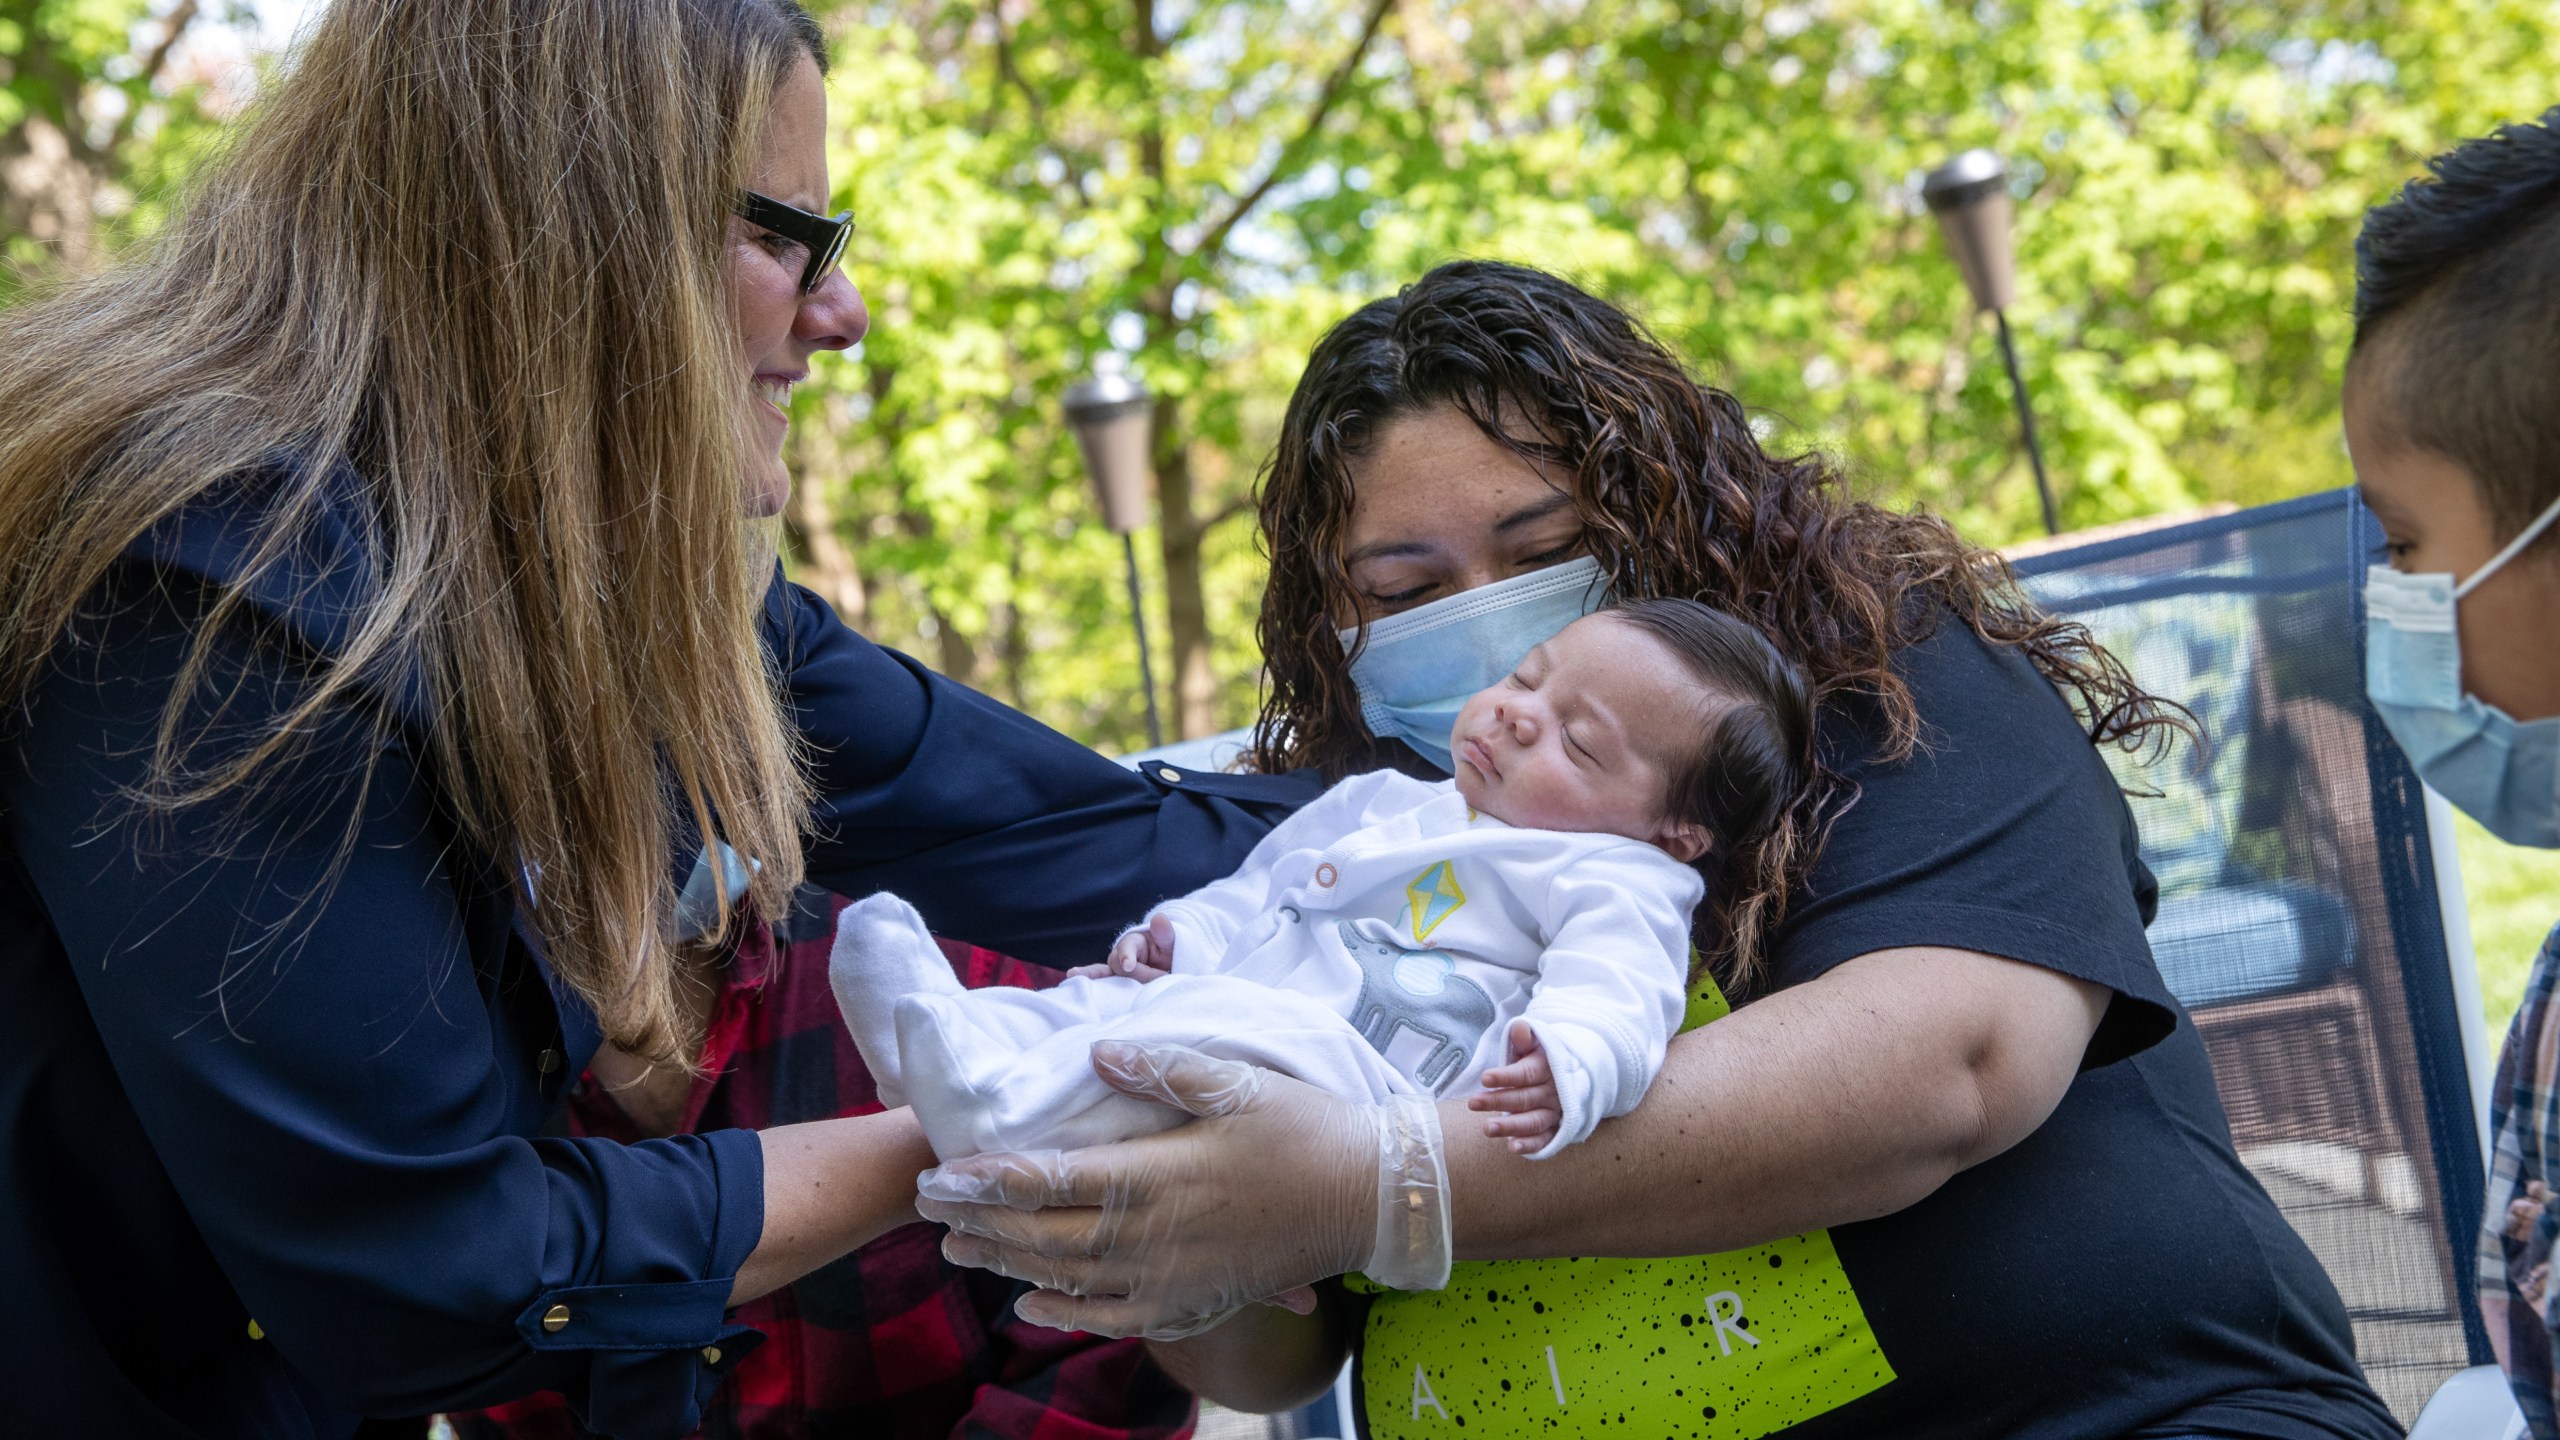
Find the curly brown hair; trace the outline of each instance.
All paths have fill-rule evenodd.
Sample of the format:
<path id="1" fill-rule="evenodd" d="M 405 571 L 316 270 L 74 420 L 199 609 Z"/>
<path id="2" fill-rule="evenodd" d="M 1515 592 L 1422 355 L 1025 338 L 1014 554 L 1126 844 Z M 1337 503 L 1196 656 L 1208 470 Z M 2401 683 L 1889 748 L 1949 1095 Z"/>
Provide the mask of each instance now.
<path id="1" fill-rule="evenodd" d="M 2148 750 L 2193 727 L 2182 707 L 2144 691 L 2081 624 L 2045 613 L 2025 597 L 2007 563 L 1928 513 L 1891 511 L 1851 498 L 1838 468 L 1820 453 L 1770 454 L 1735 396 L 1695 378 L 1677 356 L 1624 311 L 1553 275 L 1514 264 L 1469 260 L 1444 265 L 1340 322 L 1313 350 L 1260 485 L 1259 521 L 1270 570 L 1257 627 L 1268 675 L 1252 760 L 1264 772 L 1312 766 L 1328 779 L 1389 763 L 1395 752 L 1363 723 L 1336 617 L 1359 613 L 1343 559 L 1360 458 L 1390 420 L 1453 406 L 1489 437 L 1549 473 L 1568 475 L 1587 553 L 1596 557 L 1621 599 L 1678 595 L 1748 618 L 1810 680 L 1817 705 L 1851 695 L 1869 699 L 1883 722 L 1882 760 L 1902 760 L 1920 743 L 1922 721 L 1894 658 L 1955 616 L 1988 643 L 2019 648 L 2074 706 L 2093 743 Z M 1856 785 L 1819 758 L 1811 781 L 1761 842 L 1722 857 L 1702 954 L 1727 988 L 1746 992 L 1761 976 L 1764 946 L 1836 820 L 1856 799 Z"/>

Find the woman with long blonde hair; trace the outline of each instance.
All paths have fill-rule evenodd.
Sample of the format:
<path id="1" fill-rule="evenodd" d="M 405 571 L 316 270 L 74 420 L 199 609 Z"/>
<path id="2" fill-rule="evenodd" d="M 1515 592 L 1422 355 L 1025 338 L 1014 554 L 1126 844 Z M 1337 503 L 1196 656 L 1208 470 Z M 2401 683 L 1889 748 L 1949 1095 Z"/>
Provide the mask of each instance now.
<path id="1" fill-rule="evenodd" d="M 836 263 L 850 219 L 828 210 L 820 32 L 790 0 L 340 0 L 165 234 L 135 261 L 0 317 L 0 970 L 0 1129 L 12 1157 L 0 1198 L 12 1427 L 59 1435 L 347 1435 L 361 1415 L 409 1415 L 557 1390 L 596 1433 L 675 1436 L 756 1340 L 723 1313 L 910 1218 L 914 1175 L 932 1159 L 905 1112 L 626 1144 L 539 1134 L 578 1075 L 637 1085 L 692 1065 L 712 984 L 678 932 L 679 881 L 736 871 L 717 923 L 778 914 L 806 875 L 853 893 L 894 882 L 944 928 L 1036 960 L 1085 961 L 1151 899 L 1225 872 L 1278 811 L 1128 772 L 855 636 L 773 570 L 786 396 L 815 351 L 857 342 L 868 319 Z"/>

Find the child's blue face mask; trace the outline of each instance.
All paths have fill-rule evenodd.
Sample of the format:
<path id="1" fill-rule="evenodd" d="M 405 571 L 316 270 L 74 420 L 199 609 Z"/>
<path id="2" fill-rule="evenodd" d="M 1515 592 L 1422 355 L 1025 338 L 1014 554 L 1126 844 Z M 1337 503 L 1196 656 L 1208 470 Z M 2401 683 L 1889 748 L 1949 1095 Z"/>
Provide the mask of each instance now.
<path id="1" fill-rule="evenodd" d="M 2462 690 L 2456 613 L 2458 604 L 2560 518 L 2560 502 L 2555 502 L 2493 558 L 2458 586 L 2450 573 L 2404 574 L 2384 566 L 2370 567 L 2366 593 L 2366 685 L 2368 696 L 2387 729 L 2428 785 L 2508 843 L 2560 849 L 2560 716 L 2522 723 Z"/>
<path id="2" fill-rule="evenodd" d="M 1460 710 L 1470 696 L 1512 674 L 1530 650 L 1607 602 L 1607 586 L 1596 558 L 1583 557 L 1438 600 L 1369 624 L 1366 643 L 1349 666 L 1365 722 L 1379 739 L 1401 739 L 1444 772 L 1455 772 L 1449 741 Z M 1359 642 L 1359 629 L 1338 631 L 1347 653 Z"/>

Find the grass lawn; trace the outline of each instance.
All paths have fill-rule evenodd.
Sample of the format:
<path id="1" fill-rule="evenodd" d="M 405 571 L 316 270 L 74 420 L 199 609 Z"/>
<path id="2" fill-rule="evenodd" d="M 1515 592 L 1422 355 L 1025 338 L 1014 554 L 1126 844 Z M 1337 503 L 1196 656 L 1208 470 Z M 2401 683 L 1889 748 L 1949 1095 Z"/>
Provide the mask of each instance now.
<path id="1" fill-rule="evenodd" d="M 2501 1039 L 2520 1001 L 2529 968 L 2546 934 L 2560 918 L 2560 852 L 2509 846 L 2457 811 L 2458 849 L 2488 1034 L 2493 1046 Z"/>

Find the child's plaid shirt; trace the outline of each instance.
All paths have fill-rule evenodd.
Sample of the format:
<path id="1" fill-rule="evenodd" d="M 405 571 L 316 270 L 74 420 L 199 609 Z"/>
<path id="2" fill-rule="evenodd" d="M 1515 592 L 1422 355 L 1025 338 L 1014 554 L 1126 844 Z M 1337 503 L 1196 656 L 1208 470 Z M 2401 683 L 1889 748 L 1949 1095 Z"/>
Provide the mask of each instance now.
<path id="1" fill-rule="evenodd" d="M 743 1358 L 706 1407 L 700 1436 L 795 1440 L 1177 1440 L 1193 1424 L 1193 1399 L 1147 1360 L 1140 1341 L 1063 1334 L 1014 1319 L 1010 1304 L 1029 1286 L 988 1272 L 952 1266 L 940 1254 L 941 1227 L 918 1223 L 898 1229 L 736 1312 L 767 1339 Z M 826 978 L 834 915 L 843 900 L 804 904 L 777 932 L 754 926 L 735 954 L 714 1007 L 682 1130 L 761 1128 L 881 1110 L 872 1080 L 840 1018 Z M 452 1417 L 462 1440 L 571 1440 L 584 1434 L 558 1397 L 545 1393 L 474 1415 Z M 1059 974 L 974 947 L 943 942 L 965 984 L 1043 988 Z M 618 1107 L 584 1080 L 572 1100 L 568 1122 L 573 1133 L 640 1139 Z"/>
<path id="2" fill-rule="evenodd" d="M 2560 982 L 2560 929 L 2553 930 L 2534 963 L 2523 1000 L 2500 1053 L 2491 1098 L 2492 1155 L 2486 1209 L 2478 1247 L 2477 1291 L 2489 1338 L 2535 1440 L 2560 1440 L 2560 1396 L 2555 1390 L 2551 1257 L 2555 1235 L 2560 1235 L 2560 1206 L 2552 1203 L 2560 1188 L 2560 1017 L 2553 1006 L 2555 984 Z"/>

